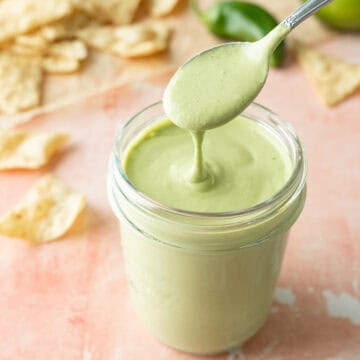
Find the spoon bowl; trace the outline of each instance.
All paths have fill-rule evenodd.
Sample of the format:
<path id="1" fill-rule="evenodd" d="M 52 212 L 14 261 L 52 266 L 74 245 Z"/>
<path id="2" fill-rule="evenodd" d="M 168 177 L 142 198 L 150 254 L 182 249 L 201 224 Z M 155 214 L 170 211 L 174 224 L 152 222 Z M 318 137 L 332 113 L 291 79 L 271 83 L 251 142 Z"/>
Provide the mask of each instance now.
<path id="1" fill-rule="evenodd" d="M 171 80 L 164 94 L 164 102 L 165 112 L 177 126 L 194 131 L 205 131 L 222 125 L 237 115 L 243 109 L 247 107 L 263 86 L 268 72 L 266 60 L 258 50 L 254 43 L 230 43 L 212 48 L 196 56 L 181 67 Z M 246 84 L 246 96 L 244 92 L 244 84 Z"/>

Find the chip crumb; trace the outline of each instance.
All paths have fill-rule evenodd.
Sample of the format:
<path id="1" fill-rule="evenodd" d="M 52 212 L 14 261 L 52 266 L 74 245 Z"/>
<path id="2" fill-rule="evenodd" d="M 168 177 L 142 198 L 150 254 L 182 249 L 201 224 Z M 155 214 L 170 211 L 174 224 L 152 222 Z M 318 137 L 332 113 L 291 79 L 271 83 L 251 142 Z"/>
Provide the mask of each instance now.
<path id="1" fill-rule="evenodd" d="M 36 58 L 25 58 L 5 53 L 1 53 L 0 56 L 0 81 L 1 85 L 0 90 L 0 110 L 6 114 L 12 114 L 32 108 L 40 104 L 42 88 L 42 78 L 43 76 L 40 59 Z"/>
<path id="2" fill-rule="evenodd" d="M 0 170 L 19 169 L 37 169 L 48 163 L 53 157 L 57 153 L 63 148 L 69 137 L 65 134 L 59 133 L 30 133 L 25 131 L 15 130 L 0 130 Z"/>
<path id="3" fill-rule="evenodd" d="M 341 102 L 356 92 L 360 87 L 360 64 L 351 64 L 338 59 L 333 58 L 302 45 L 298 45 L 297 52 L 298 58 L 301 65 L 309 77 L 315 88 L 324 101 L 326 105 L 333 106 Z"/>
<path id="4" fill-rule="evenodd" d="M 39 180 L 39 182 L 32 187 L 21 201 L 10 211 L 0 219 L 0 234 L 10 237 L 26 240 L 30 242 L 39 244 L 49 242 L 57 239 L 64 235 L 71 227 L 85 207 L 86 201 L 84 195 L 76 193 L 72 191 L 58 179 L 51 175 L 46 175 Z"/>

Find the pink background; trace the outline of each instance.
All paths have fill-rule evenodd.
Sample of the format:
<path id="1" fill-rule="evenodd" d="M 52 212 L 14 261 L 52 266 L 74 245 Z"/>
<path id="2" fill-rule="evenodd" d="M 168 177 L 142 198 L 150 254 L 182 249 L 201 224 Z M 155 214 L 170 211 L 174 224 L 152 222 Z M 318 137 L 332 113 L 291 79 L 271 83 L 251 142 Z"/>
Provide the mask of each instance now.
<path id="1" fill-rule="evenodd" d="M 74 189 L 86 193 L 88 200 L 88 208 L 72 230 L 60 241 L 40 246 L 34 246 L 20 240 L 0 237 L 0 360 L 35 359 L 131 360 L 154 359 L 188 360 L 196 357 L 173 350 L 156 341 L 138 321 L 129 300 L 117 222 L 110 210 L 106 197 L 105 182 L 108 158 L 118 126 L 126 119 L 144 106 L 160 99 L 170 73 L 141 81 L 134 81 L 50 114 L 39 116 L 23 127 L 33 130 L 65 131 L 71 134 L 71 142 L 66 150 L 42 171 L 9 171 L 0 173 L 0 214 L 5 213 L 42 174 L 52 172 Z M 303 73 L 294 60 L 289 58 L 285 69 L 271 71 L 268 81 L 258 101 L 276 112 L 295 127 L 305 145 L 309 162 L 308 197 L 304 211 L 291 234 L 271 313 L 263 329 L 241 348 L 211 359 L 327 359 L 350 360 L 360 359 L 360 98 L 358 94 L 334 109 L 325 108 L 310 86 Z M 345 37 L 340 48 L 337 42 L 328 42 L 321 47 L 360 62 L 359 38 Z"/>

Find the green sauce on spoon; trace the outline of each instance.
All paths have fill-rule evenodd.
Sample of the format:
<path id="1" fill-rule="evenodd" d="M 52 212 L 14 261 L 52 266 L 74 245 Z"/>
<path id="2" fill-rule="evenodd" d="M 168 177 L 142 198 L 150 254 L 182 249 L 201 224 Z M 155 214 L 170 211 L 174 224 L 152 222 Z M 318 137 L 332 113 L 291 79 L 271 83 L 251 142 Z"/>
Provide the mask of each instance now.
<path id="1" fill-rule="evenodd" d="M 256 97 L 264 85 L 268 72 L 270 59 L 272 52 L 290 30 L 290 27 L 280 24 L 264 38 L 256 42 L 251 43 L 243 42 L 229 43 L 212 48 L 196 56 L 179 68 L 168 84 L 163 97 L 165 112 L 176 125 L 187 130 L 198 131 L 205 131 L 225 124 L 243 111 Z"/>

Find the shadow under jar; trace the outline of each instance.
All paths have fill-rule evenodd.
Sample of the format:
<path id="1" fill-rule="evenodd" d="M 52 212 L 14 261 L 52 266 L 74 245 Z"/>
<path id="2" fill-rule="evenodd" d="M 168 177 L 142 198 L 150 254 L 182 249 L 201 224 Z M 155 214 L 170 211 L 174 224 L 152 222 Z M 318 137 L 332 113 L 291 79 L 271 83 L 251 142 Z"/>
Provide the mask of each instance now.
<path id="1" fill-rule="evenodd" d="M 123 168 L 123 160 L 129 145 L 146 129 L 165 118 L 161 101 L 146 108 L 134 116 L 121 128 L 110 158 L 108 174 L 108 194 L 113 211 L 121 223 L 121 233 L 126 269 L 131 296 L 136 312 L 143 323 L 163 343 L 181 350 L 198 354 L 213 354 L 225 351 L 241 344 L 257 332 L 265 321 L 271 306 L 274 289 L 280 269 L 289 231 L 303 209 L 306 193 L 306 166 L 302 145 L 290 125 L 280 121 L 274 113 L 260 105 L 253 102 L 241 116 L 256 122 L 274 135 L 284 145 L 292 164 L 292 174 L 284 187 L 272 197 L 252 207 L 237 211 L 218 213 L 201 213 L 175 209 L 158 203 L 136 189 L 126 175 Z"/>

